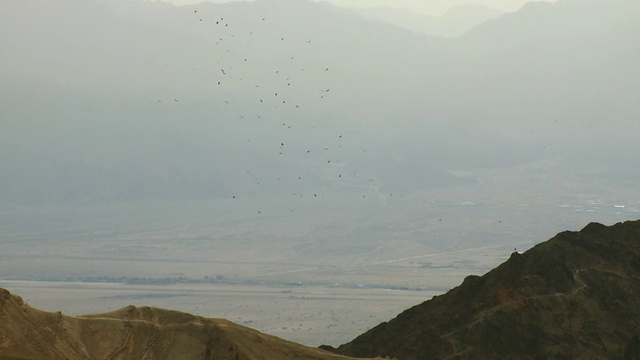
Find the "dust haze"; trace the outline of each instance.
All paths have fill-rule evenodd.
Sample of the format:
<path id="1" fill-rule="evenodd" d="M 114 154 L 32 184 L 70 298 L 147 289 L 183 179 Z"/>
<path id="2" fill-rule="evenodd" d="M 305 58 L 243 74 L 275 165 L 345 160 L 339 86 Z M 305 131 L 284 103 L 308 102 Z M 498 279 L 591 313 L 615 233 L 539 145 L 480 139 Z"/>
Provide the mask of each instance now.
<path id="1" fill-rule="evenodd" d="M 407 291 L 406 302 L 389 301 L 389 308 L 362 307 L 358 295 L 335 294 L 352 299 L 348 309 L 313 303 L 314 312 L 333 311 L 336 318 L 356 309 L 384 318 L 416 302 L 456 285 L 469 273 L 481 274 L 499 263 L 515 249 L 524 250 L 562 230 L 580 228 L 589 221 L 608 223 L 637 218 L 640 201 L 637 185 L 640 124 L 637 97 L 640 82 L 639 5 L 638 1 L 568 0 L 511 5 L 504 1 L 462 6 L 447 16 L 443 5 L 440 10 L 396 9 L 295 0 L 266 0 L 178 6 L 165 2 L 78 0 L 9 0 L 0 7 L 0 286 L 17 281 L 59 281 L 159 286 L 260 286 L 279 295 L 262 306 L 282 306 L 282 294 L 306 293 L 296 300 L 327 297 L 326 291 Z M 361 330 L 314 332 L 302 339 L 267 318 L 257 327 L 310 344 L 346 341 Z M 222 317 L 221 308 L 179 308 L 190 301 L 161 296 L 162 306 Z M 36 290 L 31 305 L 57 311 L 66 301 L 42 298 Z M 126 291 L 127 296 L 99 295 L 109 307 L 138 298 Z M 233 320 L 250 310 L 232 308 L 225 317 Z M 140 303 L 147 305 L 159 298 L 143 297 Z"/>

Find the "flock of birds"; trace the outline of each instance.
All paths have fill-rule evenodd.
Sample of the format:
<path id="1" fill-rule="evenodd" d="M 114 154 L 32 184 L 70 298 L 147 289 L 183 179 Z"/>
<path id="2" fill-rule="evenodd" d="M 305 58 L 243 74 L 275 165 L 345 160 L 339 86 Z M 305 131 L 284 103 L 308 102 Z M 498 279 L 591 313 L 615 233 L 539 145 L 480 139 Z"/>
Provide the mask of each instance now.
<path id="1" fill-rule="evenodd" d="M 337 129 L 328 130 L 324 124 L 305 121 L 314 110 L 328 105 L 323 105 L 336 92 L 326 82 L 332 71 L 330 66 L 324 65 L 303 63 L 308 54 L 286 54 L 294 48 L 286 36 L 273 37 L 271 47 L 280 53 L 273 57 L 282 62 L 274 68 L 265 67 L 262 59 L 251 58 L 252 51 L 241 51 L 252 45 L 250 38 L 260 36 L 264 40 L 264 29 L 268 26 L 270 19 L 266 17 L 255 18 L 253 30 L 240 25 L 236 27 L 227 17 L 212 13 L 210 9 L 192 9 L 191 22 L 208 24 L 204 31 L 216 30 L 214 35 L 217 56 L 215 62 L 218 69 L 216 78 L 212 79 L 212 85 L 223 106 L 228 107 L 227 114 L 241 121 L 256 120 L 269 123 L 280 128 L 281 138 L 274 141 L 273 154 L 283 159 L 294 152 L 298 153 L 290 161 L 299 165 L 300 161 L 313 162 L 305 174 L 260 174 L 253 169 L 241 169 L 254 185 L 247 193 L 255 195 L 258 188 L 267 189 L 264 185 L 268 177 L 275 177 L 292 197 L 317 199 L 322 197 L 323 188 L 313 188 L 312 182 L 303 184 L 309 177 L 317 181 L 341 181 L 343 185 L 349 184 L 364 193 L 355 196 L 365 199 L 371 194 L 366 192 L 377 188 L 377 183 L 370 176 L 358 181 L 359 170 L 347 167 L 341 151 L 345 134 Z M 324 129 L 315 133 L 332 137 L 323 141 L 314 136 L 314 143 L 302 144 L 284 132 L 294 131 L 297 126 L 312 130 L 320 126 Z M 299 35 L 296 45 L 298 49 L 314 46 L 314 39 L 299 40 Z M 247 196 L 240 191 L 228 195 L 232 199 L 240 199 Z M 301 185 L 285 185 L 285 175 Z M 307 112 L 305 101 L 315 101 Z M 256 209 L 257 214 L 265 213 L 264 209 Z M 174 103 L 180 102 L 180 98 L 173 98 Z M 332 180 L 325 174 L 331 173 Z M 353 181 L 346 182 L 347 177 Z M 271 44 L 260 44 L 264 47 Z"/>

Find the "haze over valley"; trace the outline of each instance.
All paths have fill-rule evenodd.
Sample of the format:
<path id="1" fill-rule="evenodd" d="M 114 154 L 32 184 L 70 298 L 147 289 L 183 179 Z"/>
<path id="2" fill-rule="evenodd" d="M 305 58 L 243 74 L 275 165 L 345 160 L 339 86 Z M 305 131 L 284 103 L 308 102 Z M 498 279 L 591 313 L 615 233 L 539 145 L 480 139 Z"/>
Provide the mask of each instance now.
<path id="1" fill-rule="evenodd" d="M 0 6 L 0 284 L 41 309 L 76 314 L 112 310 L 131 303 L 166 307 L 210 317 L 222 317 L 308 345 L 340 344 L 410 306 L 459 284 L 467 274 L 482 274 L 506 259 L 515 249 L 522 251 L 564 229 L 578 229 L 593 220 L 608 224 L 639 217 L 640 199 L 638 188 L 640 49 L 640 2 L 629 0 L 566 0 L 528 3 L 516 10 L 485 2 L 476 19 L 444 23 L 447 13 L 438 14 L 441 22 L 426 30 L 399 24 L 398 14 L 422 19 L 428 15 L 381 8 L 342 8 L 329 3 L 300 0 L 265 0 L 179 6 L 170 3 L 121 0 L 8 0 Z"/>

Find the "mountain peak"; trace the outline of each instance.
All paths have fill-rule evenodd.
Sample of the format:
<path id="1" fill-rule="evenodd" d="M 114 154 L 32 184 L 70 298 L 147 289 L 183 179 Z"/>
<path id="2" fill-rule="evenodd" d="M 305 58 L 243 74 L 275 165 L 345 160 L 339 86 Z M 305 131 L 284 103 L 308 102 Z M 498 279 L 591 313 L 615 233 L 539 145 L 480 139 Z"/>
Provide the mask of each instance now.
<path id="1" fill-rule="evenodd" d="M 634 319 L 640 318 L 640 259 L 640 221 L 629 221 L 608 226 L 592 222 L 578 232 L 566 231 L 522 254 L 514 252 L 506 262 L 483 276 L 468 276 L 461 285 L 444 295 L 436 297 L 406 311 L 387 323 L 378 326 L 338 349 L 340 353 L 353 356 L 382 355 L 411 360 L 424 358 L 424 354 L 431 354 L 432 358 L 619 358 L 626 354 L 637 354 L 639 347 L 637 337 L 640 332 L 640 325 Z"/>

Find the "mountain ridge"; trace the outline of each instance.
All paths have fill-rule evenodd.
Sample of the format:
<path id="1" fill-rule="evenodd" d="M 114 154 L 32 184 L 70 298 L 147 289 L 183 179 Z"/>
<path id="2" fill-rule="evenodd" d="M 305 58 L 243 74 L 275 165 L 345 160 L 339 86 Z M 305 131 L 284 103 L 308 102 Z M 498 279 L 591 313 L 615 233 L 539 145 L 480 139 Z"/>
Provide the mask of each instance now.
<path id="1" fill-rule="evenodd" d="M 373 20 L 392 24 L 416 32 L 425 34 L 430 36 L 449 37 L 457 37 L 462 35 L 482 23 L 489 20 L 504 15 L 504 12 L 492 8 L 482 4 L 470 4 L 455 5 L 439 16 L 428 15 L 414 12 L 401 8 L 393 8 L 381 6 L 352 9 L 360 16 Z"/>
<path id="2" fill-rule="evenodd" d="M 640 219 L 607 226 L 593 221 L 579 231 L 565 231 L 523 253 L 513 252 L 507 261 L 482 276 L 470 275 L 457 287 L 407 310 L 388 322 L 384 322 L 336 349 L 326 346 L 316 349 L 306 347 L 238 325 L 223 319 L 209 319 L 181 312 L 150 307 L 129 306 L 111 312 L 73 317 L 32 308 L 20 297 L 0 288 L 0 359 L 36 359 L 43 354 L 69 359 L 101 358 L 120 359 L 263 359 L 303 359 L 336 360 L 351 357 L 413 359 L 517 358 L 522 359 L 557 358 L 607 358 L 640 359 L 640 278 Z"/>
<path id="3" fill-rule="evenodd" d="M 204 359 L 208 360 L 275 359 L 345 360 L 349 358 L 318 349 L 307 347 L 250 329 L 223 319 L 209 319 L 181 312 L 150 307 L 140 307 L 130 306 L 108 313 L 80 316 L 73 316 L 41 311 L 31 307 L 20 297 L 0 287 L 0 359 L 37 359 L 41 358 L 56 359 Z"/>
<path id="4" fill-rule="evenodd" d="M 353 356 L 364 356 L 374 353 L 378 356 L 391 356 L 403 359 L 423 359 L 426 353 L 433 359 L 494 358 L 612 358 L 621 357 L 637 348 L 637 337 L 640 332 L 640 301 L 637 296 L 640 292 L 640 221 L 627 221 L 609 227 L 598 223 L 590 223 L 579 232 L 565 231 L 523 253 L 514 252 L 506 262 L 482 276 L 468 276 L 461 285 L 444 294 L 407 310 L 394 319 L 381 324 L 337 349 L 338 353 Z"/>

